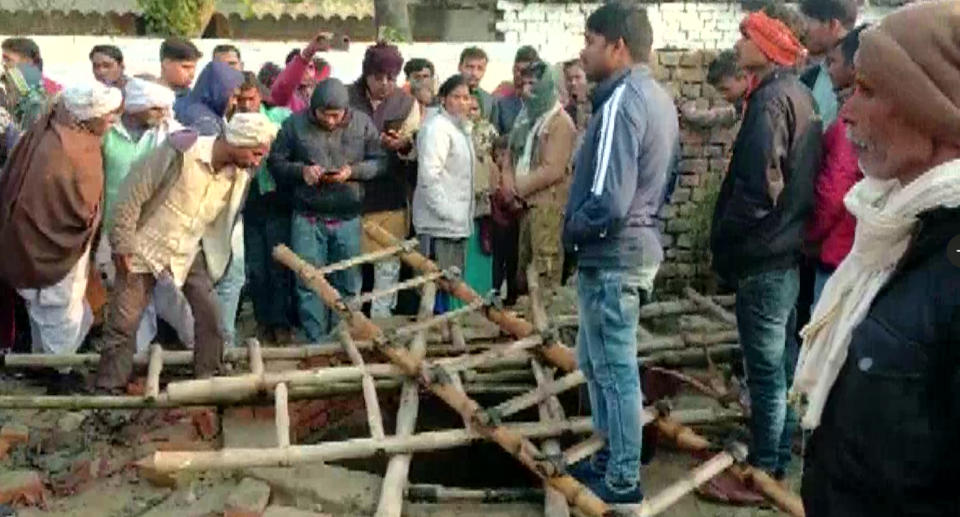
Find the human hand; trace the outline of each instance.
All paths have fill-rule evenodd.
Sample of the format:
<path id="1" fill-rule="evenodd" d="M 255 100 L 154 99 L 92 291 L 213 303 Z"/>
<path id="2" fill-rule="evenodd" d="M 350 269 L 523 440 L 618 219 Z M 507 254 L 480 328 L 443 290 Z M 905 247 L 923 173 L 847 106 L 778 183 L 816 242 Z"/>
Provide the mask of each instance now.
<path id="1" fill-rule="evenodd" d="M 381 134 L 381 143 L 383 147 L 391 151 L 399 152 L 401 151 L 408 150 L 412 144 L 411 138 L 401 136 L 397 130 L 389 130 Z"/>
<path id="2" fill-rule="evenodd" d="M 324 169 L 317 165 L 310 165 L 304 167 L 302 172 L 303 178 L 305 182 L 308 186 L 312 186 L 317 184 L 321 179 L 324 175 Z"/>
<path id="3" fill-rule="evenodd" d="M 322 180 L 327 183 L 342 183 L 348 180 L 352 175 L 352 169 L 349 165 L 345 165 L 337 171 L 327 173 L 322 176 Z"/>

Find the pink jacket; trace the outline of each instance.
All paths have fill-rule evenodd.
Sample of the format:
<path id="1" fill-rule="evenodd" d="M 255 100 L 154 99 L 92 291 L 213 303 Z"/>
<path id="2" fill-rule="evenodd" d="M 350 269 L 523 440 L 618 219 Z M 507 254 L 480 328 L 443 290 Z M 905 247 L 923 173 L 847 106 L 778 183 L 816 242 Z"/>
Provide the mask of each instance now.
<path id="1" fill-rule="evenodd" d="M 839 117 L 828 129 L 823 138 L 823 162 L 816 180 L 814 212 L 807 226 L 807 241 L 820 245 L 820 260 L 824 265 L 834 268 L 840 264 L 852 247 L 855 232 L 856 220 L 847 210 L 843 201 L 846 194 L 863 176 L 858 165 L 858 158 L 853 146 L 847 137 L 845 124 Z"/>
<path id="2" fill-rule="evenodd" d="M 272 85 L 270 93 L 271 105 L 289 108 L 294 113 L 302 112 L 309 107 L 310 99 L 303 96 L 299 89 L 304 73 L 309 63 L 300 55 L 296 55 L 277 77 Z M 318 82 L 327 78 L 330 73 L 329 66 L 317 71 L 316 76 Z"/>

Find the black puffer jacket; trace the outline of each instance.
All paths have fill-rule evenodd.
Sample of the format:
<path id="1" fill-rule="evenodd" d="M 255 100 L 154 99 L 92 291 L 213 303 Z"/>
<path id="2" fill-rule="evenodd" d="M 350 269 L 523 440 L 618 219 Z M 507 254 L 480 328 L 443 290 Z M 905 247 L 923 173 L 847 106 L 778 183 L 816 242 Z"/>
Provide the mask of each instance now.
<path id="1" fill-rule="evenodd" d="M 804 223 L 812 209 L 815 177 L 821 158 L 821 124 L 812 95 L 792 71 L 778 70 L 763 80 L 748 100 L 748 106 L 735 144 L 727 175 L 723 182 L 714 213 L 711 240 L 714 269 L 728 282 L 735 282 L 736 278 L 771 270 L 791 267 L 799 263 Z"/>
<path id="2" fill-rule="evenodd" d="M 285 121 L 271 149 L 267 165 L 276 176 L 282 190 L 292 193 L 293 209 L 307 214 L 347 219 L 358 216 L 362 211 L 365 185 L 386 172 L 386 159 L 380 146 L 379 132 L 366 114 L 348 109 L 345 117 L 338 127 L 331 129 L 321 127 L 314 114 L 315 110 L 325 105 L 324 92 L 319 88 L 314 92 L 310 109 L 294 115 Z M 309 165 L 318 165 L 327 170 L 335 170 L 345 165 L 351 165 L 352 173 L 350 180 L 344 183 L 321 183 L 309 187 L 303 179 L 303 168 Z"/>
<path id="3" fill-rule="evenodd" d="M 919 227 L 906 254 L 892 278 L 874 300 L 865 320 L 854 330 L 846 362 L 833 387 L 818 428 L 814 431 L 808 444 L 803 485 L 803 497 L 808 517 L 943 517 L 960 515 L 960 494 L 955 483 L 960 479 L 960 268 L 948 260 L 948 242 L 960 233 L 960 209 L 940 209 L 921 214 Z"/>

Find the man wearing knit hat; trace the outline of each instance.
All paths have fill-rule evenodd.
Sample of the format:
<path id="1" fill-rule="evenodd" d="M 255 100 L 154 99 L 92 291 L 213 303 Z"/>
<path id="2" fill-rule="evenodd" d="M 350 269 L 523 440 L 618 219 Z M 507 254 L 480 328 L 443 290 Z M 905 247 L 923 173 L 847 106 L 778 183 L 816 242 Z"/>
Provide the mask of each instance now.
<path id="1" fill-rule="evenodd" d="M 361 223 L 363 195 L 374 184 L 371 180 L 383 174 L 386 169 L 380 146 L 380 133 L 366 114 L 350 107 L 347 89 L 338 79 L 330 78 L 319 83 L 314 90 L 309 110 L 294 115 L 285 121 L 268 161 L 269 170 L 292 191 L 293 213 L 291 228 L 291 248 L 299 255 L 316 267 L 338 262 L 360 254 L 362 230 Z M 326 338 L 337 322 L 336 314 L 326 307 L 311 289 L 298 280 L 297 288 L 298 310 L 302 326 L 312 343 Z M 331 276 L 332 283 L 345 298 L 356 297 L 360 291 L 362 281 L 355 266 Z"/>
<path id="2" fill-rule="evenodd" d="M 802 491 L 807 515 L 818 517 L 875 516 L 960 516 L 960 494 L 955 487 L 960 475 L 960 352 L 960 115 L 960 3 L 952 0 L 913 3 L 885 17 L 879 25 L 862 33 L 856 59 L 856 89 L 841 110 L 865 176 L 846 196 L 845 205 L 857 220 L 853 248 L 828 281 L 809 324 L 803 331 L 804 344 L 790 399 L 803 403 L 802 427 L 813 432 L 808 443 Z"/>
<path id="3" fill-rule="evenodd" d="M 747 93 L 747 107 L 714 213 L 711 240 L 714 270 L 737 291 L 736 317 L 746 366 L 748 387 L 752 403 L 750 425 L 752 436 L 749 463 L 781 479 L 791 458 L 791 440 L 795 419 L 787 409 L 786 394 L 796 357 L 795 308 L 799 287 L 799 264 L 803 225 L 812 208 L 814 174 L 819 166 L 821 125 L 810 91 L 800 83 L 793 68 L 806 51 L 784 23 L 759 11 L 746 17 L 741 24 L 742 37 L 735 47 L 741 67 L 751 76 L 752 89 Z"/>
<path id="4" fill-rule="evenodd" d="M 231 255 L 231 234 L 250 180 L 274 138 L 276 127 L 261 113 L 235 114 L 227 125 L 223 136 L 200 137 L 193 129 L 171 134 L 163 145 L 140 162 L 122 186 L 114 211 L 113 227 L 109 235 L 117 274 L 96 380 L 98 389 L 113 391 L 125 388 L 132 372 L 134 349 L 133 335 L 159 277 L 166 277 L 183 290 L 194 316 L 194 368 L 197 378 L 210 377 L 218 372 L 226 337 L 220 321 L 220 310 L 212 285 L 223 275 Z"/>
<path id="5" fill-rule="evenodd" d="M 84 299 L 88 276 L 90 250 L 101 216 L 101 199 L 104 179 L 100 145 L 122 102 L 121 90 L 98 83 L 76 85 L 67 89 L 54 109 L 41 117 L 20 140 L 8 160 L 4 174 L 0 175 L 0 242 L 4 247 L 4 258 L 0 262 L 0 279 L 17 290 L 26 303 L 30 319 L 34 352 L 73 354 L 81 344 L 92 323 L 92 314 Z"/>
<path id="6" fill-rule="evenodd" d="M 388 167 L 385 175 L 365 184 L 363 196 L 363 221 L 379 225 L 399 239 L 407 238 L 409 230 L 407 213 L 408 193 L 411 197 L 416 176 L 416 166 L 413 136 L 420 126 L 420 111 L 415 99 L 396 85 L 396 80 L 403 64 L 403 58 L 396 46 L 385 42 L 380 42 L 367 48 L 364 58 L 361 77 L 349 87 L 350 107 L 369 116 L 380 134 L 382 146 L 387 153 Z M 373 290 L 387 289 L 399 281 L 400 261 L 396 257 L 376 262 L 373 267 Z M 379 298 L 371 304 L 371 316 L 377 318 L 389 317 L 398 300 L 395 295 Z M 364 235 L 363 252 L 372 252 L 380 247 Z"/>

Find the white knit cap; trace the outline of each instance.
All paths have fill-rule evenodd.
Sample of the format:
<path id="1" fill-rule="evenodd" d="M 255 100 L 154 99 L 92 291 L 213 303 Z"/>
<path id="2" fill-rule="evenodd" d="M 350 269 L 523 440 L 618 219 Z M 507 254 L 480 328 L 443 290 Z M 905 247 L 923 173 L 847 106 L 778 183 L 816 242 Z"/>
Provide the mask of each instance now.
<path id="1" fill-rule="evenodd" d="M 123 95 L 118 88 L 107 86 L 97 82 L 90 82 L 72 86 L 63 91 L 62 98 L 65 106 L 68 110 L 77 120 L 82 121 L 97 118 L 119 109 L 123 101 Z"/>
<path id="2" fill-rule="evenodd" d="M 156 82 L 135 78 L 130 78 L 126 84 L 125 91 L 124 108 L 127 113 L 139 113 L 154 108 L 158 108 L 171 109 L 175 100 L 175 93 L 169 88 Z"/>
<path id="3" fill-rule="evenodd" d="M 277 126 L 270 121 L 266 116 L 260 113 L 236 113 L 230 119 L 225 132 L 225 140 L 231 145 L 242 147 L 258 147 L 262 145 L 269 145 L 273 140 L 278 130 Z"/>

